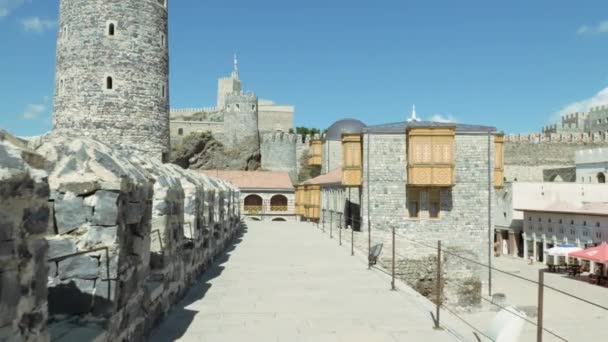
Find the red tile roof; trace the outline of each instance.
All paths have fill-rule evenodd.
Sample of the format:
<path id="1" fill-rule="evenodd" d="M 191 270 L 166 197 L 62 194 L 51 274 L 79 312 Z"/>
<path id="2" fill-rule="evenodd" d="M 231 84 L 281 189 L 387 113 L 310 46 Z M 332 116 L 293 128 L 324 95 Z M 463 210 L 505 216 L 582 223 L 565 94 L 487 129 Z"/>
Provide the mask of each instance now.
<path id="1" fill-rule="evenodd" d="M 222 170 L 196 170 L 208 176 L 225 180 L 241 189 L 255 189 L 253 190 L 264 189 L 295 190 L 290 178 L 288 172 L 267 171 L 244 171 Z"/>
<path id="2" fill-rule="evenodd" d="M 328 173 L 316 177 L 304 182 L 303 184 L 324 185 L 337 184 L 341 184 L 342 180 L 342 168 L 336 168 Z"/>

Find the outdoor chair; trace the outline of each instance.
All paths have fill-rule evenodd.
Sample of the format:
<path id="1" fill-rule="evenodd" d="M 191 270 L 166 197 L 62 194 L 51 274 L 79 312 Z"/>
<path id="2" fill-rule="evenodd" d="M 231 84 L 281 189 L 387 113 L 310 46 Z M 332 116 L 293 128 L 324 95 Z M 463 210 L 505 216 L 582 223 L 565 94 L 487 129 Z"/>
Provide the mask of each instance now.
<path id="1" fill-rule="evenodd" d="M 377 244 L 373 246 L 372 246 L 368 257 L 369 265 L 369 266 L 376 265 L 377 261 L 378 258 L 381 252 L 383 245 L 384 244 Z"/>

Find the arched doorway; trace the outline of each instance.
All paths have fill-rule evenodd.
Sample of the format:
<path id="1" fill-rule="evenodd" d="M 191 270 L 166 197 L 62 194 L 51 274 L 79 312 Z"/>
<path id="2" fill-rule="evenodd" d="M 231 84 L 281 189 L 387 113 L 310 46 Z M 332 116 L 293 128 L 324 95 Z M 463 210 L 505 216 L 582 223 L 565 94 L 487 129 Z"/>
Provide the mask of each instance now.
<path id="1" fill-rule="evenodd" d="M 599 172 L 597 175 L 597 179 L 598 183 L 606 183 L 606 178 L 604 173 L 603 172 Z"/>
<path id="2" fill-rule="evenodd" d="M 252 214 L 257 214 L 261 213 L 263 200 L 262 199 L 259 195 L 252 194 L 245 197 L 244 202 L 244 209 L 246 213 L 247 214 L 251 215 Z"/>
<path id="3" fill-rule="evenodd" d="M 280 218 L 276 218 L 272 219 L 272 221 L 281 222 L 286 222 L 286 219 L 279 217 Z"/>
<path id="4" fill-rule="evenodd" d="M 274 195 L 270 200 L 271 209 L 269 210 L 274 211 L 287 211 L 288 201 L 287 197 L 283 195 Z"/>

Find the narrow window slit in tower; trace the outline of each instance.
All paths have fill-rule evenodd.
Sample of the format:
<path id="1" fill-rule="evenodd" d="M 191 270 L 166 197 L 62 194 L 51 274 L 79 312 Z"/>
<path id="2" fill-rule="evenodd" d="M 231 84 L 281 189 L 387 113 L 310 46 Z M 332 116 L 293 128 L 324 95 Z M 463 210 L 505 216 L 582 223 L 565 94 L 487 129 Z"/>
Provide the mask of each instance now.
<path id="1" fill-rule="evenodd" d="M 110 36 L 114 36 L 115 32 L 115 27 L 114 23 L 110 23 L 108 27 L 108 33 Z"/>
<path id="2" fill-rule="evenodd" d="M 164 85 L 160 88 L 162 88 L 162 97 L 165 98 L 166 94 L 166 90 Z"/>
<path id="3" fill-rule="evenodd" d="M 113 89 L 113 81 L 112 77 L 107 77 L 106 80 L 106 89 L 110 90 Z"/>

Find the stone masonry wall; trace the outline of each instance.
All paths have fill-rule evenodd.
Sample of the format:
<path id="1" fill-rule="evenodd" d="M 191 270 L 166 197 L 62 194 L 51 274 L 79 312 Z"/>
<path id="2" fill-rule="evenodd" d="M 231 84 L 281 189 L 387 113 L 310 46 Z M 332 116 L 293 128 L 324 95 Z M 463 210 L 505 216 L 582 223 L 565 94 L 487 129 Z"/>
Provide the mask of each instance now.
<path id="1" fill-rule="evenodd" d="M 325 174 L 339 167 L 341 167 L 342 163 L 342 142 L 340 141 L 325 140 L 323 144 L 322 161 L 322 174 Z"/>
<path id="2" fill-rule="evenodd" d="M 49 212 L 47 201 L 49 194 L 48 180 L 42 157 L 27 149 L 23 142 L 3 132 L 0 132 L 0 341 L 49 341 L 49 336 L 46 328 L 47 312 L 47 290 L 46 285 L 48 268 L 46 262 L 48 245 L 44 238 L 48 226 Z"/>
<path id="3" fill-rule="evenodd" d="M 269 133 L 261 136 L 262 169 L 274 171 L 284 171 L 288 172 L 293 182 L 297 179 L 296 143 L 297 135 L 284 133 Z"/>
<path id="4" fill-rule="evenodd" d="M 168 16 L 167 9 L 161 0 L 105 0 L 71 1 L 60 1 L 57 47 L 53 126 L 55 135 L 70 134 L 93 138 L 127 148 L 137 149 L 160 160 L 162 152 L 169 152 L 169 71 Z M 107 77 L 112 77 L 112 89 L 107 89 Z M 114 35 L 108 35 L 110 23 L 115 27 Z"/>
<path id="5" fill-rule="evenodd" d="M 108 341 L 113 340 L 144 341 L 146 335 L 180 298 L 235 235 L 240 221 L 233 200 L 240 192 L 231 185 L 201 174 L 140 156 L 137 152 L 125 150 L 118 151 L 94 140 L 53 137 L 45 140 L 37 151 L 46 158 L 50 190 L 49 203 L 53 219 L 44 228 L 49 246 L 48 264 L 50 268 L 48 285 L 44 274 L 44 282 L 48 287 L 51 339 Z"/>
<path id="6" fill-rule="evenodd" d="M 407 240 L 415 240 L 435 247 L 438 240 L 442 240 L 445 249 L 477 261 L 487 261 L 488 201 L 488 150 L 487 135 L 456 135 L 455 176 L 455 186 L 440 190 L 440 204 L 441 210 L 439 219 L 429 219 L 427 203 L 428 192 L 423 190 L 421 194 L 420 219 L 409 219 L 406 205 L 407 201 L 406 186 L 407 181 L 406 135 L 377 135 L 373 134 L 364 136 L 370 143 L 369 150 L 367 141 L 364 142 L 363 228 L 367 228 L 367 211 L 370 210 L 372 233 L 376 230 L 387 232 L 395 227 L 399 235 L 400 250 L 407 258 L 407 265 L 404 270 L 406 280 L 415 288 L 419 289 L 421 283 L 428 283 L 433 256 L 437 251 Z M 475 304 L 466 301 L 470 299 L 461 289 L 481 281 L 482 271 L 474 265 L 452 257 L 445 266 L 448 300 L 464 305 Z M 371 209 L 366 206 L 369 187 L 371 195 Z M 493 168 L 493 148 L 491 148 L 490 168 Z M 494 199 L 493 185 L 489 195 Z M 378 234 L 382 240 L 383 234 Z M 367 181 L 369 171 L 369 184 Z"/>

